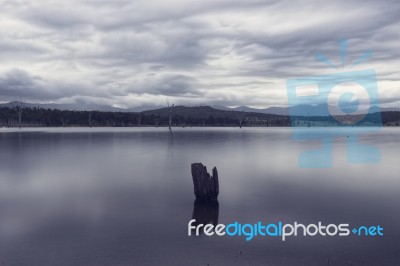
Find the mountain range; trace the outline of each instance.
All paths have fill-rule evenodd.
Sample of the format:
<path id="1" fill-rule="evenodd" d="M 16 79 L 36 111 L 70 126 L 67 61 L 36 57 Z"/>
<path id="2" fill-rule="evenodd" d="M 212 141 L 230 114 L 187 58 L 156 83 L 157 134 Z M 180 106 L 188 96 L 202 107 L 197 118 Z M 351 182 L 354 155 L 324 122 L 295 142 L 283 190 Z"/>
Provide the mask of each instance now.
<path id="1" fill-rule="evenodd" d="M 291 107 L 290 111 L 288 107 L 272 107 L 260 109 L 246 106 L 241 106 L 232 108 L 218 105 L 208 106 L 217 110 L 258 113 L 278 115 L 312 116 L 329 116 L 328 104 L 319 104 L 317 105 L 299 105 Z M 46 109 L 52 109 L 76 111 L 91 111 L 114 112 L 139 112 L 156 110 L 165 108 L 165 106 L 143 106 L 131 108 L 121 108 L 104 105 L 90 104 L 67 104 L 45 103 L 46 104 L 38 103 L 27 103 L 23 102 L 24 107 L 34 108 L 34 107 Z M 18 102 L 0 103 L 0 107 L 7 107 L 11 108 L 19 104 Z M 400 111 L 400 108 L 380 108 L 380 112 L 389 111 Z M 372 112 L 378 112 L 379 108 L 375 106 L 372 107 Z"/>
<path id="2" fill-rule="evenodd" d="M 226 110 L 240 111 L 247 112 L 254 112 L 267 114 L 284 115 L 307 116 L 330 116 L 328 105 L 326 104 L 319 104 L 317 105 L 298 105 L 291 107 L 272 107 L 261 109 L 248 107 L 246 106 L 241 106 L 233 108 L 222 106 L 211 106 L 215 109 Z M 396 111 L 400 111 L 400 108 L 380 108 L 374 105 L 371 109 L 371 113 L 379 112 Z"/>

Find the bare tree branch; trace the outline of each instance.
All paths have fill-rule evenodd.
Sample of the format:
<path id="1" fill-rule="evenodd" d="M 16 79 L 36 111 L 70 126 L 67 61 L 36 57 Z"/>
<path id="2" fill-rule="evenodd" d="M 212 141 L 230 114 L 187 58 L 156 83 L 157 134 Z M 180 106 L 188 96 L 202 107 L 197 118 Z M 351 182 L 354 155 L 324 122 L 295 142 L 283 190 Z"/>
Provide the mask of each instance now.
<path id="1" fill-rule="evenodd" d="M 18 117 L 18 125 L 21 130 L 22 120 L 22 115 L 24 106 L 21 98 L 19 101 L 16 101 L 11 104 L 13 104 L 13 108 L 16 112 Z"/>
<path id="2" fill-rule="evenodd" d="M 169 99 L 166 99 L 167 106 L 169 114 L 169 120 L 168 127 L 169 125 L 169 130 L 172 131 L 172 127 L 171 129 L 172 123 L 172 113 L 174 105 L 173 103 L 170 107 Z"/>
<path id="3" fill-rule="evenodd" d="M 243 119 L 244 121 L 243 117 L 244 111 L 242 110 L 238 112 L 236 110 L 235 112 L 236 116 L 239 122 L 239 127 L 241 128 L 243 124 Z"/>
<path id="4" fill-rule="evenodd" d="M 92 128 L 92 117 L 93 113 L 91 112 L 89 112 L 88 120 L 89 124 L 89 127 Z"/>
<path id="5" fill-rule="evenodd" d="M 66 127 L 69 121 L 69 119 L 64 120 L 64 118 L 61 118 L 62 126 L 62 127 Z"/>
<path id="6" fill-rule="evenodd" d="M 137 126 L 140 127 L 141 125 L 141 121 L 142 115 L 141 112 L 137 118 Z"/>

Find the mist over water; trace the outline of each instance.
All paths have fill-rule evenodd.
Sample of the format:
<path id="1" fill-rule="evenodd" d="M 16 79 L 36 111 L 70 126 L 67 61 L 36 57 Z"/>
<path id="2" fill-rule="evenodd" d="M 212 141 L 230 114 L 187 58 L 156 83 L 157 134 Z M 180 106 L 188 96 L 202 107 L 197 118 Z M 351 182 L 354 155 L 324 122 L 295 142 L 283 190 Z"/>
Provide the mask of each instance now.
<path id="1" fill-rule="evenodd" d="M 61 129 L 0 129 L 0 264 L 11 265 L 205 265 L 336 265 L 400 265 L 400 182 L 399 178 L 400 130 L 396 128 L 385 128 L 362 137 L 360 141 L 378 147 L 381 152 L 381 162 L 377 164 L 348 164 L 346 160 L 346 138 L 334 139 L 333 167 L 328 169 L 303 169 L 298 167 L 298 155 L 318 143 L 293 141 L 290 128 L 196 128 L 174 129 L 171 136 L 166 128 L 91 128 L 65 128 Z M 290 237 L 283 243 L 280 238 L 256 237 L 250 242 L 238 237 L 188 237 L 187 224 L 194 214 L 226 224 L 236 221 L 243 223 L 269 222 L 334 223 L 348 223 L 352 225 L 382 225 L 386 234 L 382 237 Z M 218 167 L 220 186 L 219 203 L 207 212 L 207 207 L 195 204 L 190 166 L 193 162 L 203 162 L 210 172 L 213 166 Z M 304 133 L 338 130 L 357 130 L 349 128 L 304 128 Z"/>

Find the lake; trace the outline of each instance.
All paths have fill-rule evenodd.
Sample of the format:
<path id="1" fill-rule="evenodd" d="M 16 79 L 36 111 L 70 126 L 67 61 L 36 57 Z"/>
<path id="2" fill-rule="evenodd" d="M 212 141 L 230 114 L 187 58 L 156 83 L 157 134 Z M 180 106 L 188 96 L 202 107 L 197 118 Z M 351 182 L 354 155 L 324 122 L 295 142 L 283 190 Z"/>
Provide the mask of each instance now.
<path id="1" fill-rule="evenodd" d="M 333 168 L 319 169 L 298 168 L 299 154 L 313 144 L 293 140 L 291 128 L 174 128 L 171 136 L 167 128 L 70 128 L 4 129 L 0 131 L 0 265 L 62 266 L 69 265 L 316 265 L 400 265 L 400 128 L 385 128 L 361 137 L 361 141 L 376 146 L 381 152 L 381 163 L 369 164 L 348 164 L 346 157 L 346 133 L 353 128 L 303 128 L 304 134 L 342 132 L 344 137 L 335 139 L 333 147 Z M 248 242 L 242 237 L 188 236 L 187 226 L 197 208 L 202 208 L 199 215 L 210 216 L 225 224 L 237 221 L 244 223 L 268 222 L 337 223 L 348 223 L 352 225 L 380 225 L 385 228 L 383 237 L 309 237 L 291 237 L 284 242 L 277 238 L 256 237 Z M 190 164 L 201 161 L 209 170 L 216 165 L 219 173 L 220 190 L 218 206 L 195 206 Z"/>

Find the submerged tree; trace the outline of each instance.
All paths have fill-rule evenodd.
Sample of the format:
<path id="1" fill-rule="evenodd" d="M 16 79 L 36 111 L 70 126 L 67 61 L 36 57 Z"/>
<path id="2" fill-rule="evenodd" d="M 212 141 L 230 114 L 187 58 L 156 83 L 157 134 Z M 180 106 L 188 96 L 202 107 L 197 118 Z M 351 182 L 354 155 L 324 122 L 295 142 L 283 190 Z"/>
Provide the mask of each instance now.
<path id="1" fill-rule="evenodd" d="M 91 112 L 89 112 L 88 120 L 89 124 L 89 127 L 92 128 L 92 122 L 93 124 L 92 117 L 93 113 Z"/>
<path id="2" fill-rule="evenodd" d="M 13 108 L 16 112 L 18 117 L 18 124 L 19 128 L 21 128 L 22 122 L 22 115 L 24 106 L 22 100 L 18 101 L 17 101 L 13 103 Z"/>
<path id="3" fill-rule="evenodd" d="M 168 122 L 169 130 L 172 131 L 172 127 L 171 129 L 172 123 L 172 113 L 174 105 L 175 104 L 170 105 L 169 101 L 167 98 L 166 101 L 168 110 L 169 116 Z"/>
<path id="4" fill-rule="evenodd" d="M 236 110 L 235 113 L 239 123 L 239 127 L 241 128 L 243 124 L 244 117 L 243 116 L 244 111 L 242 110 L 238 112 Z"/>
<path id="5" fill-rule="evenodd" d="M 140 112 L 137 118 L 137 126 L 140 127 L 141 125 L 141 121 L 142 115 Z"/>
<path id="6" fill-rule="evenodd" d="M 69 121 L 69 119 L 64 119 L 62 116 L 61 121 L 62 123 L 62 127 L 66 127 Z"/>
<path id="7" fill-rule="evenodd" d="M 154 124 L 157 128 L 158 127 L 160 122 L 160 118 L 156 117 L 154 120 Z"/>

